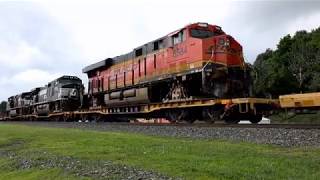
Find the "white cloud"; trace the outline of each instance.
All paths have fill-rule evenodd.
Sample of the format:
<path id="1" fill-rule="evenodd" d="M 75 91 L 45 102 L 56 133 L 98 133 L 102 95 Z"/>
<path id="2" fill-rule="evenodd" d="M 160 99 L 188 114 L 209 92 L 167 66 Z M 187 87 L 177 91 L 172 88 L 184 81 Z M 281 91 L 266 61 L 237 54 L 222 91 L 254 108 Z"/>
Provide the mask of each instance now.
<path id="1" fill-rule="evenodd" d="M 60 75 L 67 74 L 80 76 L 86 83 L 86 77 L 80 70 L 85 66 L 105 58 L 119 55 L 130 51 L 136 47 L 167 34 L 190 23 L 197 22 L 206 22 L 221 26 L 225 32 L 235 37 L 242 45 L 244 49 L 244 55 L 252 63 L 256 56 L 267 48 L 274 48 L 281 37 L 289 33 L 293 34 L 296 30 L 305 29 L 310 30 L 320 25 L 319 3 L 315 2 L 262 1 L 254 2 L 214 1 L 210 0 L 182 1 L 165 0 L 159 1 L 140 0 L 132 1 L 128 0 L 108 1 L 100 1 L 96 0 L 88 1 L 58 1 L 34 0 L 36 1 L 12 2 L 0 2 L 0 63 L 2 68 L 0 72 L 0 100 L 5 99 L 9 96 L 45 84 Z"/>
<path id="2" fill-rule="evenodd" d="M 55 18 L 66 27 L 77 43 L 85 57 L 84 62 L 91 63 L 103 58 L 116 56 L 130 51 L 136 47 L 165 35 L 192 22 L 205 21 L 216 24 L 220 23 L 228 11 L 228 6 L 229 2 L 225 3 L 221 2 L 212 3 L 211 1 L 202 1 L 195 3 L 191 2 L 171 1 L 166 0 L 159 2 L 155 2 L 144 0 L 138 1 L 89 1 L 77 3 L 76 5 L 72 2 L 45 2 L 41 3 L 48 11 Z"/>
<path id="3" fill-rule="evenodd" d="M 24 92 L 29 91 L 34 88 L 36 87 L 40 87 L 44 86 L 49 82 L 61 76 L 62 76 L 62 74 L 58 72 L 51 73 L 40 69 L 30 69 L 23 71 L 16 74 L 12 76 L 2 77 L 0 79 L 1 94 L 0 94 L 3 98 L 4 99 L 8 98 L 10 96 L 18 94 Z"/>
<path id="4" fill-rule="evenodd" d="M 33 62 L 34 64 L 34 59 L 46 59 L 45 55 L 35 46 L 31 45 L 27 42 L 23 40 L 16 42 L 10 43 L 7 41 L 0 40 L 0 52 L 1 56 L 0 59 L 0 63 L 4 66 L 8 68 L 14 68 L 21 69 L 31 67 Z"/>
<path id="5" fill-rule="evenodd" d="M 320 8 L 319 6 L 319 11 L 309 15 L 310 16 L 305 16 L 299 17 L 293 21 L 289 24 L 286 30 L 286 32 L 290 33 L 292 36 L 298 30 L 306 30 L 310 31 L 313 29 L 320 27 Z"/>
<path id="6" fill-rule="evenodd" d="M 38 69 L 28 69 L 28 70 L 21 72 L 13 76 L 10 82 L 18 82 L 24 84 L 30 84 L 28 83 L 38 84 L 42 86 L 43 86 L 49 82 L 61 76 L 62 76 L 62 74 L 58 72 L 52 73 Z"/>

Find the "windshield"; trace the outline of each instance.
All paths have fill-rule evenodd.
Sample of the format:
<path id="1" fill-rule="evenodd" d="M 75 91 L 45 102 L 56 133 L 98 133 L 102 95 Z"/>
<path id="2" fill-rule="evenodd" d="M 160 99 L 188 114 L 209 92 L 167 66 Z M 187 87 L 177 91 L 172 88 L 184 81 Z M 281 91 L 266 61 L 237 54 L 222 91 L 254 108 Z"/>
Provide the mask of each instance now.
<path id="1" fill-rule="evenodd" d="M 219 33 L 214 32 L 207 30 L 195 29 L 191 29 L 191 36 L 195 38 L 206 38 L 211 37 L 215 35 L 219 35 Z"/>

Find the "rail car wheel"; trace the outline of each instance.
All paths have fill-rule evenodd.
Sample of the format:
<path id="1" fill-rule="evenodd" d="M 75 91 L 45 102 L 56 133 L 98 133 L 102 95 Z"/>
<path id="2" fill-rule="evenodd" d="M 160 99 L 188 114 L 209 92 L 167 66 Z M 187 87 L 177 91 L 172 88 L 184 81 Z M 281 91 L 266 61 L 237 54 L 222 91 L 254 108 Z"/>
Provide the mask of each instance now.
<path id="1" fill-rule="evenodd" d="M 226 116 L 224 119 L 225 123 L 230 124 L 238 124 L 240 121 L 239 117 L 238 117 L 234 115 L 228 115 L 230 116 Z"/>
<path id="2" fill-rule="evenodd" d="M 256 114 L 258 115 L 251 115 L 251 118 L 250 116 L 249 120 L 252 124 L 256 124 L 262 120 L 262 115 Z"/>
<path id="3" fill-rule="evenodd" d="M 171 110 L 166 113 L 166 117 L 169 121 L 173 123 L 178 122 L 182 122 L 186 116 L 187 115 L 187 111 L 185 110 Z"/>
<path id="4" fill-rule="evenodd" d="M 231 108 L 231 109 L 223 114 L 223 118 L 221 119 L 223 119 L 225 123 L 230 124 L 237 124 L 239 123 L 241 119 L 241 115 L 237 112 L 236 111 L 234 108 Z"/>
<path id="5" fill-rule="evenodd" d="M 221 109 L 210 107 L 212 108 L 204 108 L 202 111 L 202 116 L 204 121 L 208 123 L 215 123 L 217 121 L 221 120 L 221 116 L 223 113 L 223 109 Z"/>
<path id="6" fill-rule="evenodd" d="M 62 118 L 59 116 L 54 116 L 50 118 L 50 121 L 55 121 L 57 122 L 61 121 Z"/>

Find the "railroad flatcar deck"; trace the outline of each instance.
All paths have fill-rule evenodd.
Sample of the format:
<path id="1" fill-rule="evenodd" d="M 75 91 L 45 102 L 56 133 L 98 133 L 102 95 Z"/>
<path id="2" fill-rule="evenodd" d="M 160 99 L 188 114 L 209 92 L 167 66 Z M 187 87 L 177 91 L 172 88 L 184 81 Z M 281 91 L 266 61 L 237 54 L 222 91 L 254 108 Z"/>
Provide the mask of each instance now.
<path id="1" fill-rule="evenodd" d="M 121 117 L 134 118 L 140 117 L 147 118 L 160 117 L 171 118 L 175 121 L 186 119 L 191 119 L 203 118 L 201 112 L 212 112 L 212 116 L 214 112 L 219 112 L 217 115 L 222 118 L 232 115 L 232 119 L 237 116 L 250 118 L 252 116 L 260 116 L 268 112 L 275 107 L 278 106 L 278 100 L 258 98 L 237 98 L 235 99 L 197 99 L 199 100 L 192 99 L 175 101 L 171 101 L 160 103 L 144 104 L 128 106 L 110 107 L 96 107 L 79 111 L 57 112 L 44 116 L 35 115 L 35 114 L 3 118 L 0 120 L 49 120 L 62 121 L 83 119 L 104 120 L 111 118 L 117 118 Z M 217 116 L 207 117 L 213 122 Z M 236 123 L 233 120 L 232 123 Z"/>

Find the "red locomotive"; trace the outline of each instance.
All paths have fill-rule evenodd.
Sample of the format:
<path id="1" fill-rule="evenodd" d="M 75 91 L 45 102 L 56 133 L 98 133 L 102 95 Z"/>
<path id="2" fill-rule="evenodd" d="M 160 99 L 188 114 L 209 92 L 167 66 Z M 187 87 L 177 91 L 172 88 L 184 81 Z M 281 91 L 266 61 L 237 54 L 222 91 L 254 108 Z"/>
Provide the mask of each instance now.
<path id="1" fill-rule="evenodd" d="M 92 107 L 101 106 L 119 106 L 132 104 L 175 101 L 186 99 L 248 97 L 250 93 L 250 78 L 243 57 L 242 50 L 242 46 L 231 36 L 222 31 L 221 27 L 204 23 L 195 23 L 186 26 L 165 36 L 145 44 L 126 54 L 104 60 L 86 67 L 82 71 L 87 74 L 89 79 L 88 92 Z"/>

